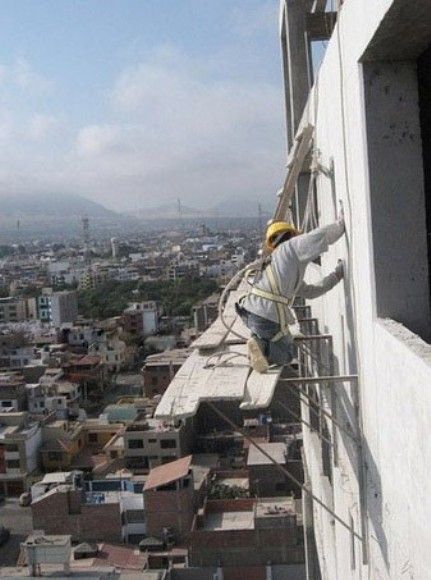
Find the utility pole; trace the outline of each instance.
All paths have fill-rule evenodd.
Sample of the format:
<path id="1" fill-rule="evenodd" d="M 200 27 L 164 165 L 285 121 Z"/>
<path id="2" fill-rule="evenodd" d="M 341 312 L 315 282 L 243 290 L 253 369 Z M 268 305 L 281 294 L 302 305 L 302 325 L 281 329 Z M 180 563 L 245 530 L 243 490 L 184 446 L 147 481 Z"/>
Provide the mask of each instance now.
<path id="1" fill-rule="evenodd" d="M 83 235 L 84 247 L 84 260 L 87 265 L 90 265 L 91 261 L 90 250 L 90 233 L 89 218 L 85 214 L 82 218 Z"/>
<path id="2" fill-rule="evenodd" d="M 262 233 L 263 229 L 263 216 L 262 207 L 260 203 L 258 203 L 258 221 L 259 233 Z"/>
<path id="3" fill-rule="evenodd" d="M 180 229 L 183 230 L 184 230 L 183 214 L 183 210 L 181 200 L 180 198 L 177 198 L 178 210 L 178 216 L 180 224 Z"/>

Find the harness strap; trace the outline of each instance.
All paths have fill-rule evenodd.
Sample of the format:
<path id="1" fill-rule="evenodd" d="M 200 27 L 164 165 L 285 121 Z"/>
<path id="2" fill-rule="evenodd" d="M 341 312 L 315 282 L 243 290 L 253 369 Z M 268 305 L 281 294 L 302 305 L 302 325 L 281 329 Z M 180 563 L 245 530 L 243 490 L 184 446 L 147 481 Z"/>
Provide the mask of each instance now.
<path id="1" fill-rule="evenodd" d="M 280 331 L 271 339 L 272 342 L 276 342 L 285 336 L 290 334 L 288 321 L 287 318 L 286 307 L 289 308 L 290 304 L 290 300 L 286 299 L 281 293 L 272 265 L 269 265 L 265 271 L 267 275 L 269 283 L 271 288 L 272 294 L 279 298 L 283 299 L 282 301 L 278 300 L 273 302 L 275 302 L 278 315 L 280 327 Z"/>
<path id="2" fill-rule="evenodd" d="M 271 292 L 268 292 L 259 288 L 252 288 L 250 292 L 252 294 L 264 299 L 283 304 L 283 305 L 290 306 L 290 300 L 283 296 L 275 294 Z"/>
<path id="3" fill-rule="evenodd" d="M 278 318 L 278 322 L 280 326 L 280 331 L 272 337 L 271 341 L 276 342 L 286 336 L 290 335 L 289 324 L 295 324 L 295 319 L 290 309 L 294 299 L 295 298 L 290 299 L 282 295 L 272 264 L 270 262 L 265 265 L 264 272 L 267 276 L 271 292 L 269 292 L 257 287 L 253 287 L 249 290 L 249 294 L 252 294 L 261 298 L 275 303 Z M 240 306 L 246 295 L 244 295 L 237 301 Z M 248 270 L 247 274 L 250 275 L 252 271 Z"/>

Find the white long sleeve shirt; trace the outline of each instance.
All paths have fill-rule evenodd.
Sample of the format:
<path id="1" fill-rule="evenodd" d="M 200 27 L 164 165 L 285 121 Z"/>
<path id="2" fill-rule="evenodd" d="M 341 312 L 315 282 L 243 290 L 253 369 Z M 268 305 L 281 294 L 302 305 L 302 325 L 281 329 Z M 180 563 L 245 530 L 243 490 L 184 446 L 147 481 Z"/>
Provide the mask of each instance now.
<path id="1" fill-rule="evenodd" d="M 321 282 L 315 285 L 307 284 L 303 281 L 307 265 L 329 249 L 327 248 L 337 241 L 345 231 L 344 220 L 340 220 L 332 224 L 313 230 L 308 233 L 297 236 L 279 245 L 271 255 L 271 265 L 275 274 L 282 295 L 290 300 L 295 296 L 306 298 L 315 298 L 321 296 L 336 285 L 339 280 L 334 272 L 323 278 Z M 242 304 L 246 310 L 257 315 L 275 322 L 279 322 L 276 306 L 274 302 L 249 293 Z M 270 293 L 271 289 L 265 270 L 254 279 L 254 286 Z"/>

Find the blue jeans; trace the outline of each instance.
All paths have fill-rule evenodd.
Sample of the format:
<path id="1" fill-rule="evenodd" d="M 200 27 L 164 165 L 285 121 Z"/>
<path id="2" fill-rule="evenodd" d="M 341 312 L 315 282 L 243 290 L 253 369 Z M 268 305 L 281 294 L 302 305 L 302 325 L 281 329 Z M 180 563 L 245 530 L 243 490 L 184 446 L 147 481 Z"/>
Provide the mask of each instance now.
<path id="1" fill-rule="evenodd" d="M 246 326 L 250 329 L 253 338 L 258 341 L 265 356 L 270 364 L 281 365 L 288 365 L 296 355 L 296 348 L 293 343 L 290 336 L 284 336 L 274 343 L 271 339 L 281 330 L 279 324 L 249 312 L 239 305 L 236 305 L 236 311 L 242 319 Z"/>

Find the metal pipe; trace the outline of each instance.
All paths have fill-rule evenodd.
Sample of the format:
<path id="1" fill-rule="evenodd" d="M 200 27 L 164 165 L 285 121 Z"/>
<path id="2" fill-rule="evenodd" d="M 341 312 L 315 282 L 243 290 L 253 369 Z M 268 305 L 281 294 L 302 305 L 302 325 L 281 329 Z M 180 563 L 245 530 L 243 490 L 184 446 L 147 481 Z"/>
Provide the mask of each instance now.
<path id="1" fill-rule="evenodd" d="M 354 441 L 358 442 L 357 437 L 350 431 L 345 427 L 339 423 L 336 419 L 334 419 L 330 413 L 324 409 L 322 405 L 313 400 L 313 398 L 304 391 L 302 389 L 298 389 L 299 392 L 310 401 L 311 405 L 305 401 L 303 402 L 308 405 L 311 410 L 319 417 L 319 413 L 312 407 L 317 407 L 320 411 L 323 414 L 329 419 L 341 430 L 351 437 Z M 293 386 L 288 385 L 288 388 L 292 390 L 292 392 L 296 392 Z"/>
<path id="2" fill-rule="evenodd" d="M 291 474 L 289 470 L 279 463 L 260 445 L 249 435 L 218 409 L 212 401 L 206 401 L 206 403 L 215 413 L 253 445 L 258 451 L 273 463 L 277 469 L 306 493 L 319 505 L 347 530 L 354 536 L 362 542 L 363 538 L 348 524 L 339 516 L 334 512 L 318 497 L 311 492 L 308 487 L 299 481 L 295 476 Z"/>
<path id="3" fill-rule="evenodd" d="M 275 399 L 272 401 L 278 404 L 296 419 L 300 422 L 304 424 L 310 429 L 314 431 L 316 431 L 315 430 L 312 425 L 300 416 L 293 411 L 286 405 L 279 400 Z M 324 436 L 325 435 L 320 434 L 319 437 L 325 441 L 327 443 L 332 446 L 333 445 L 332 441 Z"/>
<path id="4" fill-rule="evenodd" d="M 294 342 L 299 342 L 315 340 L 328 340 L 332 339 L 332 335 L 330 334 L 318 334 L 314 335 L 300 335 L 294 336 Z"/>
<path id="5" fill-rule="evenodd" d="M 328 376 L 306 377 L 294 377 L 282 378 L 278 379 L 278 382 L 293 383 L 301 384 L 316 383 L 339 382 L 354 382 L 358 380 L 358 375 L 336 375 L 332 376 Z"/>

